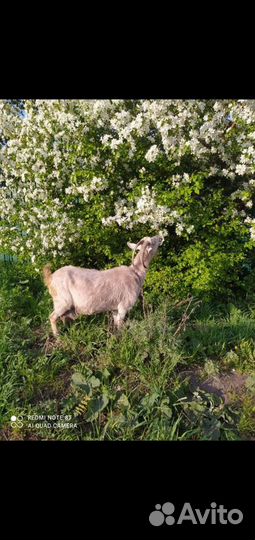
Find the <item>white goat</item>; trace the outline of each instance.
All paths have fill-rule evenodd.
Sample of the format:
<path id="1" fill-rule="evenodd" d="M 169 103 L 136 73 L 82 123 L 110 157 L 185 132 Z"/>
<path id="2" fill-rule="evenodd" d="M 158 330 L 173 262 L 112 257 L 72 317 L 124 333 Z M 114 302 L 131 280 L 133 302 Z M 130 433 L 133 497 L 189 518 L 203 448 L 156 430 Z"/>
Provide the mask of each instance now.
<path id="1" fill-rule="evenodd" d="M 74 320 L 80 314 L 91 314 L 109 311 L 113 311 L 114 324 L 118 329 L 122 325 L 126 314 L 134 305 L 141 291 L 146 275 L 148 267 L 152 259 L 156 254 L 159 247 L 163 242 L 163 238 L 159 236 L 142 238 L 137 244 L 127 243 L 128 247 L 133 250 L 133 263 L 129 266 L 122 266 L 104 270 L 87 269 L 71 266 L 65 266 L 52 273 L 48 264 L 44 267 L 43 272 L 44 281 L 53 299 L 54 310 L 50 316 L 51 327 L 54 335 L 58 336 L 57 321 L 60 317 L 64 322 L 68 319 Z M 134 259 L 135 250 L 138 252 Z"/>

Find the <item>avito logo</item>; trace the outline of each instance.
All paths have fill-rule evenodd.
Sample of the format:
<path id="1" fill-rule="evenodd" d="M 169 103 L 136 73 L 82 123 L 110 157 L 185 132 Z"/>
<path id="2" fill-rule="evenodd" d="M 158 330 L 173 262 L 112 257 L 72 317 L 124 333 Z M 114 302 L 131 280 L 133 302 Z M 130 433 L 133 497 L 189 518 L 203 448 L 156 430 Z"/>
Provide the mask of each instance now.
<path id="1" fill-rule="evenodd" d="M 155 505 L 155 510 L 150 513 L 149 518 L 151 525 L 156 526 L 160 526 L 164 524 L 171 525 L 175 524 L 180 525 L 184 522 L 188 521 L 195 525 L 213 524 L 211 525 L 219 524 L 226 525 L 224 524 L 239 525 L 243 520 L 243 514 L 240 510 L 235 508 L 230 510 L 226 509 L 222 504 L 217 507 L 217 503 L 212 502 L 209 507 L 202 511 L 197 508 L 193 508 L 189 502 L 185 502 L 178 516 L 174 516 L 175 508 L 174 504 L 170 502 L 167 502 L 162 505 L 158 504 Z"/>

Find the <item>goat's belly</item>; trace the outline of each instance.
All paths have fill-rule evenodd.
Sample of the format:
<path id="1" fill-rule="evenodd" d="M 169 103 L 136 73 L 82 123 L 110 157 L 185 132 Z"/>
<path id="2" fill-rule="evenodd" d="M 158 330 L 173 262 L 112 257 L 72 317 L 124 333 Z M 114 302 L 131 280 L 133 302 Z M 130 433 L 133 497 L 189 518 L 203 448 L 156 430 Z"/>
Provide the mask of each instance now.
<path id="1" fill-rule="evenodd" d="M 102 302 L 102 303 L 96 302 L 93 306 L 86 304 L 80 304 L 75 306 L 75 310 L 77 314 L 82 315 L 90 315 L 109 311 L 113 311 L 118 309 L 118 304 L 116 303 L 110 303 L 112 304 Z"/>
<path id="2" fill-rule="evenodd" d="M 112 284 L 106 283 L 97 288 L 96 284 L 92 285 L 86 284 L 86 286 L 80 286 L 79 288 L 77 283 L 75 288 L 70 289 L 76 311 L 81 314 L 85 314 L 89 315 L 94 313 L 98 313 L 117 310 L 120 303 L 125 295 L 123 293 L 123 289 L 117 288 L 116 283 L 114 288 Z"/>

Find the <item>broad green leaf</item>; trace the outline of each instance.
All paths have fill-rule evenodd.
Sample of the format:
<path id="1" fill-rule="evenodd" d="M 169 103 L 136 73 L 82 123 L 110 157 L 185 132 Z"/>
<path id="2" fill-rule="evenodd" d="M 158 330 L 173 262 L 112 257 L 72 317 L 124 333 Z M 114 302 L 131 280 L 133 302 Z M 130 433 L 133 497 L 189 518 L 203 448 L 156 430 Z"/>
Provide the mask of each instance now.
<path id="1" fill-rule="evenodd" d="M 164 405 L 160 407 L 160 409 L 161 413 L 168 417 L 169 418 L 173 417 L 172 416 L 172 410 L 168 407 Z"/>
<path id="2" fill-rule="evenodd" d="M 75 386 L 77 386 L 83 390 L 87 395 L 91 395 L 92 391 L 91 387 L 85 379 L 83 375 L 82 374 L 77 372 L 72 375 L 72 381 Z"/>
<path id="3" fill-rule="evenodd" d="M 91 378 L 90 376 L 89 383 L 92 387 L 93 388 L 99 387 L 101 383 L 99 379 L 97 377 L 93 376 Z"/>
<path id="4" fill-rule="evenodd" d="M 109 401 L 108 397 L 104 394 L 102 394 L 102 395 L 96 398 L 94 398 L 89 402 L 88 411 L 86 415 L 86 421 L 90 422 L 96 419 L 101 411 L 107 406 Z"/>
<path id="5" fill-rule="evenodd" d="M 149 408 L 153 406 L 157 399 L 158 399 L 159 395 L 159 394 L 155 392 L 153 393 L 148 395 L 144 397 L 141 401 L 142 406 L 146 408 Z"/>
<path id="6" fill-rule="evenodd" d="M 119 406 L 126 408 L 130 407 L 130 404 L 128 399 L 126 395 L 125 394 L 121 394 L 121 395 L 117 402 Z"/>

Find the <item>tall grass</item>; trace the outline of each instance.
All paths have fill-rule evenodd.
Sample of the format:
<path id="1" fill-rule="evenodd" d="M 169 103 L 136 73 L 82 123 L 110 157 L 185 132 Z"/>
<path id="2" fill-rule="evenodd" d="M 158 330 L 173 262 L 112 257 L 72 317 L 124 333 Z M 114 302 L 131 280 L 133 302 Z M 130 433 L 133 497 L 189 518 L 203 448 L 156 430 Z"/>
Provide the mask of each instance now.
<path id="1" fill-rule="evenodd" d="M 121 332 L 113 332 L 111 317 L 106 314 L 80 318 L 68 328 L 61 327 L 61 338 L 56 342 L 51 336 L 48 316 L 52 308 L 51 300 L 40 278 L 31 277 L 28 266 L 0 264 L 0 418 L 2 439 L 42 439 L 71 440 L 114 439 L 127 440 L 233 439 L 252 438 L 255 434 L 254 409 L 255 307 L 247 304 L 209 304 L 195 299 L 179 303 L 167 298 L 144 314 L 141 301 L 135 307 Z M 225 405 L 217 395 L 191 389 L 188 373 L 198 373 L 202 380 L 209 376 L 219 376 L 234 372 L 247 375 L 247 384 L 239 396 L 234 396 L 231 404 Z M 19 423 L 10 424 L 12 415 L 21 418 Z M 52 420 L 58 414 L 61 418 Z"/>

